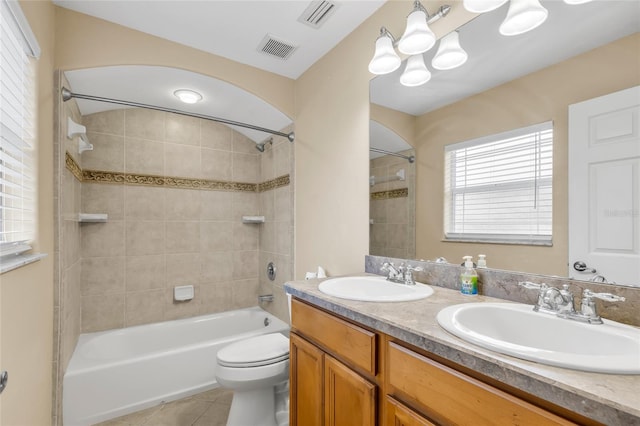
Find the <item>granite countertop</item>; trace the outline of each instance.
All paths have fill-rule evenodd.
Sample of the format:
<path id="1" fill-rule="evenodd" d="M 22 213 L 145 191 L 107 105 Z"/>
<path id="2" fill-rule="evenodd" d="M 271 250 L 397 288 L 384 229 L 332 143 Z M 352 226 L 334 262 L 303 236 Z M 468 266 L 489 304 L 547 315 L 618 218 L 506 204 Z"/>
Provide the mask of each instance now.
<path id="1" fill-rule="evenodd" d="M 436 315 L 443 307 L 466 302 L 506 302 L 501 299 L 484 296 L 469 297 L 450 289 L 433 286 L 434 294 L 428 298 L 416 301 L 383 303 L 353 301 L 329 296 L 317 290 L 321 279 L 285 283 L 285 291 L 300 299 L 399 339 L 511 386 L 521 389 L 531 394 L 608 425 L 640 425 L 640 375 L 619 375 L 584 372 L 540 364 L 497 353 L 466 342 L 448 333 L 437 324 Z"/>

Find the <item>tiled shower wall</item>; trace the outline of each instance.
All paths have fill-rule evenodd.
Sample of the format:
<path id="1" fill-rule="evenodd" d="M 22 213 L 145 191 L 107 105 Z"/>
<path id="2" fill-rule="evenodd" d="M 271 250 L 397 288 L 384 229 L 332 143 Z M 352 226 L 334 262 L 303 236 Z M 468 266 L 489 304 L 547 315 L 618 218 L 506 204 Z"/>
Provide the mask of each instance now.
<path id="1" fill-rule="evenodd" d="M 288 321 L 282 284 L 293 276 L 293 145 L 284 137 L 275 137 L 262 154 L 256 149 L 254 142 L 223 124 L 162 112 L 137 109 L 120 109 L 80 117 L 74 101 L 61 104 L 57 171 L 59 208 L 58 223 L 59 290 L 56 294 L 56 353 L 53 424 L 61 424 L 62 379 L 80 333 L 90 332 L 181 318 L 257 305 L 257 294 L 276 294 L 275 301 L 261 306 Z M 87 136 L 95 148 L 78 155 L 77 140 L 66 139 L 66 118 L 68 114 L 87 127 Z M 187 302 L 174 302 L 173 286 L 194 284 L 195 298 Z M 107 223 L 78 223 L 77 218 L 79 213 L 107 213 Z M 242 215 L 265 215 L 264 224 L 242 224 Z M 266 264 L 272 260 L 277 266 L 277 281 L 266 280 Z M 79 171 L 75 177 L 65 165 L 65 153 L 70 154 Z"/>
<path id="2" fill-rule="evenodd" d="M 370 160 L 370 175 L 379 181 L 389 177 L 395 177 L 397 172 L 401 170 L 405 170 L 405 180 L 395 180 L 377 183 L 370 187 L 370 255 L 403 258 L 415 258 L 415 164 L 401 157 L 386 155 Z M 407 156 L 416 155 L 412 149 L 398 153 Z"/>

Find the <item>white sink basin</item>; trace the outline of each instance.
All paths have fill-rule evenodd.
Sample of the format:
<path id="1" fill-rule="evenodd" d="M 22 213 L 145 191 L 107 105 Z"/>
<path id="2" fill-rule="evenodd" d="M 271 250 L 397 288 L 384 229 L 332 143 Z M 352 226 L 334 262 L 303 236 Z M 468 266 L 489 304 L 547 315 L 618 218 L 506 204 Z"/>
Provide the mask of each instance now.
<path id="1" fill-rule="evenodd" d="M 418 283 L 414 285 L 408 285 L 395 283 L 388 281 L 383 277 L 363 276 L 347 277 L 335 278 L 324 281 L 319 285 L 319 290 L 324 293 L 332 296 L 345 299 L 361 301 L 384 302 L 390 302 L 411 301 L 425 298 L 433 294 L 433 290 L 430 286 Z"/>
<path id="2" fill-rule="evenodd" d="M 611 321 L 603 320 L 604 324 L 587 324 L 533 311 L 533 305 L 502 303 L 469 303 L 450 306 L 441 310 L 437 316 L 437 321 L 444 329 L 466 341 L 497 352 L 544 364 L 585 371 L 619 374 L 640 374 L 640 329 Z"/>

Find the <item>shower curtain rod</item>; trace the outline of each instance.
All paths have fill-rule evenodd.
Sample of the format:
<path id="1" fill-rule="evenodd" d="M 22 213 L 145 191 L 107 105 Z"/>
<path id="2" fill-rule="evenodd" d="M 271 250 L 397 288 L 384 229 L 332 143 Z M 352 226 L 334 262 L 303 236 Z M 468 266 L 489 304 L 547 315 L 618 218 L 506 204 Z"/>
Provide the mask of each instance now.
<path id="1" fill-rule="evenodd" d="M 392 152 L 377 148 L 370 147 L 370 149 L 368 150 L 378 153 L 395 156 L 398 157 L 403 158 L 409 161 L 409 163 L 413 163 L 415 160 L 415 156 L 407 156 L 405 155 Z"/>
<path id="2" fill-rule="evenodd" d="M 121 100 L 102 97 L 80 94 L 72 92 L 64 86 L 61 90 L 62 98 L 65 102 L 73 98 L 95 101 L 122 105 L 142 108 L 178 114 L 222 123 L 241 127 L 285 137 L 292 143 L 295 138 L 295 132 L 285 133 L 245 123 L 196 113 L 192 113 L 174 109 L 161 107 L 152 105 Z"/>

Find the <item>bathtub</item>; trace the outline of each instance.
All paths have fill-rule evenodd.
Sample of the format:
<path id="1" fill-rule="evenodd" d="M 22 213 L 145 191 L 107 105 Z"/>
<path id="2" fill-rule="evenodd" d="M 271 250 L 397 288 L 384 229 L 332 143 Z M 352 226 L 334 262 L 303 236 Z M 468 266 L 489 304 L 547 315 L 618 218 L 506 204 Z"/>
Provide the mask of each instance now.
<path id="1" fill-rule="evenodd" d="M 262 334 L 277 332 L 288 334 L 289 325 L 258 307 L 254 307 L 191 318 L 80 335 L 79 339 L 63 379 L 63 424 L 69 426 L 90 425 L 143 409 L 218 387 L 214 374 L 214 368 L 217 351 L 233 341 Z"/>

